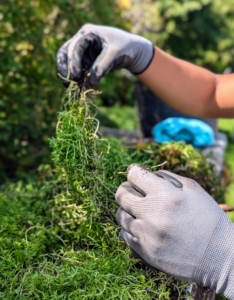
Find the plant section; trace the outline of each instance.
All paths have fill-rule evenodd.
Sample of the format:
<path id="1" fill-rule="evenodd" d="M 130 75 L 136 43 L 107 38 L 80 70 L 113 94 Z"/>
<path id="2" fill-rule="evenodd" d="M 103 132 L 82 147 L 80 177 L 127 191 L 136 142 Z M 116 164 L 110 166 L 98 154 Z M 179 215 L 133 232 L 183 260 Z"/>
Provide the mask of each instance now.
<path id="1" fill-rule="evenodd" d="M 1 236 L 0 241 L 0 298 L 7 299 L 122 299 L 184 299 L 187 283 L 183 283 L 156 270 L 151 270 L 138 260 L 131 258 L 131 251 L 119 237 L 119 228 L 115 220 L 116 204 L 113 196 L 120 183 L 126 180 L 125 172 L 129 164 L 138 163 L 154 172 L 156 165 L 168 160 L 165 168 L 187 176 L 199 178 L 209 178 L 210 185 L 214 185 L 213 196 L 217 192 L 218 180 L 213 174 L 211 165 L 191 147 L 181 143 L 160 145 L 154 144 L 141 148 L 130 149 L 123 147 L 120 141 L 114 138 L 106 139 L 98 134 L 98 120 L 96 119 L 91 98 L 92 91 L 88 90 L 81 93 L 76 85 L 70 84 L 64 103 L 64 110 L 59 113 L 56 134 L 51 140 L 53 167 L 41 166 L 36 177 L 3 186 L 0 191 Z"/>

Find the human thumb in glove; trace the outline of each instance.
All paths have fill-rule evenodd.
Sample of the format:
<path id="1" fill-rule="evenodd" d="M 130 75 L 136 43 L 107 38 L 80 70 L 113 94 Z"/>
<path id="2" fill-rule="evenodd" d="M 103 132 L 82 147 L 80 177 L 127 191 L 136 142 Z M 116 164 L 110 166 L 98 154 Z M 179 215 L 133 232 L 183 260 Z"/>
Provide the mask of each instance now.
<path id="1" fill-rule="evenodd" d="M 140 74 L 149 66 L 154 54 L 154 47 L 151 42 L 144 38 L 113 27 L 93 25 L 94 24 L 86 24 L 69 40 L 60 48 L 57 54 L 57 62 L 58 72 L 66 79 L 68 75 L 70 79 L 79 82 L 83 75 L 83 68 L 89 71 L 90 75 L 88 79 L 90 84 L 93 85 L 97 84 L 101 78 L 111 71 L 123 68 L 127 69 L 134 74 Z"/>
<path id="2" fill-rule="evenodd" d="M 215 289 L 217 293 L 224 293 L 229 299 L 234 299 L 234 226 L 212 198 L 193 180 L 173 174 L 167 171 L 161 171 L 157 174 L 150 172 L 138 165 L 133 164 L 129 168 L 127 174 L 127 182 L 121 184 L 116 193 L 116 200 L 120 207 L 117 212 L 116 217 L 118 222 L 121 226 L 121 236 L 132 250 L 137 253 L 146 263 L 171 275 L 188 282 L 195 282 L 202 286 L 206 286 Z"/>

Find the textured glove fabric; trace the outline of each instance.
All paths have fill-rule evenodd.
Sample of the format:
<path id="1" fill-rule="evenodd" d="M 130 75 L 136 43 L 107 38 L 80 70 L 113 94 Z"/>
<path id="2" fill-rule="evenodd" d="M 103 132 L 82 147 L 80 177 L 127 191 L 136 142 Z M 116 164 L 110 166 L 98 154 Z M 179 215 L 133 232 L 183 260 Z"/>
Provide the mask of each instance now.
<path id="1" fill-rule="evenodd" d="M 173 174 L 167 171 L 160 172 L 160 177 L 146 170 L 140 166 L 134 164 L 129 167 L 127 178 L 128 181 L 120 185 L 116 193 L 116 200 L 120 207 L 117 212 L 116 218 L 121 227 L 121 235 L 130 248 L 134 250 L 145 262 L 152 266 L 187 282 L 196 282 L 209 285 L 221 292 L 225 292 L 220 286 L 220 282 L 222 275 L 212 273 L 207 274 L 205 261 L 212 270 L 214 263 L 218 265 L 223 262 L 223 254 L 221 245 L 225 242 L 222 239 L 218 241 L 215 235 L 220 224 L 226 222 L 230 223 L 226 216 L 215 201 L 193 180 Z M 213 244 L 217 243 L 220 245 L 217 257 L 215 263 L 213 260 Z M 234 251 L 233 246 L 230 250 L 232 253 L 225 264 L 230 266 L 234 256 Z M 228 285 L 229 280 L 227 280 L 224 285 L 221 283 L 222 286 Z M 209 262 L 205 260 L 209 256 Z M 216 270 L 218 273 L 219 269 L 217 266 Z M 232 233 L 232 239 L 234 238 L 234 234 Z M 178 182 L 182 183 L 180 186 Z"/>
<path id="2" fill-rule="evenodd" d="M 203 286 L 208 286 L 216 290 L 216 293 L 220 293 L 225 295 L 229 299 L 234 299 L 234 226 L 232 222 L 227 218 L 225 214 L 221 214 L 219 221 L 214 232 L 205 252 L 201 261 L 194 275 L 194 280 Z"/>
<path id="3" fill-rule="evenodd" d="M 78 82 L 82 76 L 82 72 L 83 68 L 88 69 L 90 74 L 89 80 L 90 84 L 95 85 L 105 75 L 111 71 L 123 68 L 127 69 L 134 74 L 140 74 L 149 66 L 154 54 L 154 48 L 151 42 L 144 38 L 113 27 L 92 25 L 93 24 L 86 24 L 69 40 L 60 48 L 57 54 L 57 61 L 58 71 L 62 76 L 66 78 L 69 71 L 69 78 Z"/>

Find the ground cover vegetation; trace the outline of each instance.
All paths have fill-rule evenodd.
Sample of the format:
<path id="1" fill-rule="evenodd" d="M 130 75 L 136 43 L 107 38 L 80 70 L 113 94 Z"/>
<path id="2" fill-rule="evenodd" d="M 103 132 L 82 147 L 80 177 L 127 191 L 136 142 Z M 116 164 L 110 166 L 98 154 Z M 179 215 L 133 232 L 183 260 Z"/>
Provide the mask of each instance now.
<path id="1" fill-rule="evenodd" d="M 120 141 L 113 138 L 108 140 L 98 135 L 98 122 L 85 94 L 79 98 L 77 87 L 70 87 L 64 102 L 64 110 L 59 113 L 56 134 L 51 140 L 52 156 L 55 168 L 45 165 L 38 168 L 38 176 L 27 180 L 27 182 L 9 183 L 2 186 L 0 193 L 0 208 L 2 219 L 1 225 L 0 254 L 2 259 L 0 265 L 0 296 L 4 299 L 131 299 L 184 299 L 186 284 L 178 281 L 158 271 L 149 269 L 138 260 L 130 259 L 130 251 L 119 237 L 119 228 L 115 221 L 115 214 L 117 207 L 114 200 L 114 193 L 117 187 L 126 177 L 125 170 L 130 163 L 136 162 L 151 170 L 166 159 L 168 163 L 168 167 L 179 174 L 186 175 L 186 172 L 203 181 L 203 187 L 216 197 L 220 197 L 220 184 L 214 173 L 210 164 L 190 146 L 181 143 L 158 145 L 151 145 L 143 149 L 130 149 L 123 147 Z"/>

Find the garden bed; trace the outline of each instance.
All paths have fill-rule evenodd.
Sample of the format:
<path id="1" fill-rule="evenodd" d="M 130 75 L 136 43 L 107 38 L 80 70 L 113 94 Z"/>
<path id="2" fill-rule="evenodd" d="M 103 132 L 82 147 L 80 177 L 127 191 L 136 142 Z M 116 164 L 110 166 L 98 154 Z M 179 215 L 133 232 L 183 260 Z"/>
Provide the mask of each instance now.
<path id="1" fill-rule="evenodd" d="M 180 143 L 158 145 L 154 143 L 146 144 L 131 148 L 124 147 L 119 139 L 111 138 L 104 138 L 98 134 L 98 121 L 90 108 L 91 102 L 85 97 L 80 98 L 75 88 L 65 99 L 64 110 L 58 114 L 57 134 L 51 141 L 53 166 L 46 165 L 39 167 L 37 176 L 24 178 L 16 183 L 9 183 L 1 187 L 0 200 L 0 213 L 2 217 L 0 247 L 0 297 L 5 299 L 184 299 L 190 296 L 185 292 L 188 285 L 158 271 L 149 269 L 140 261 L 131 257 L 131 252 L 119 237 L 119 227 L 115 220 L 116 204 L 113 195 L 120 183 L 126 180 L 125 172 L 130 163 L 139 163 L 153 172 L 158 164 L 168 161 L 164 168 L 181 175 L 193 178 L 197 181 L 216 199 L 223 203 L 224 192 L 211 164 L 191 146 Z"/>

